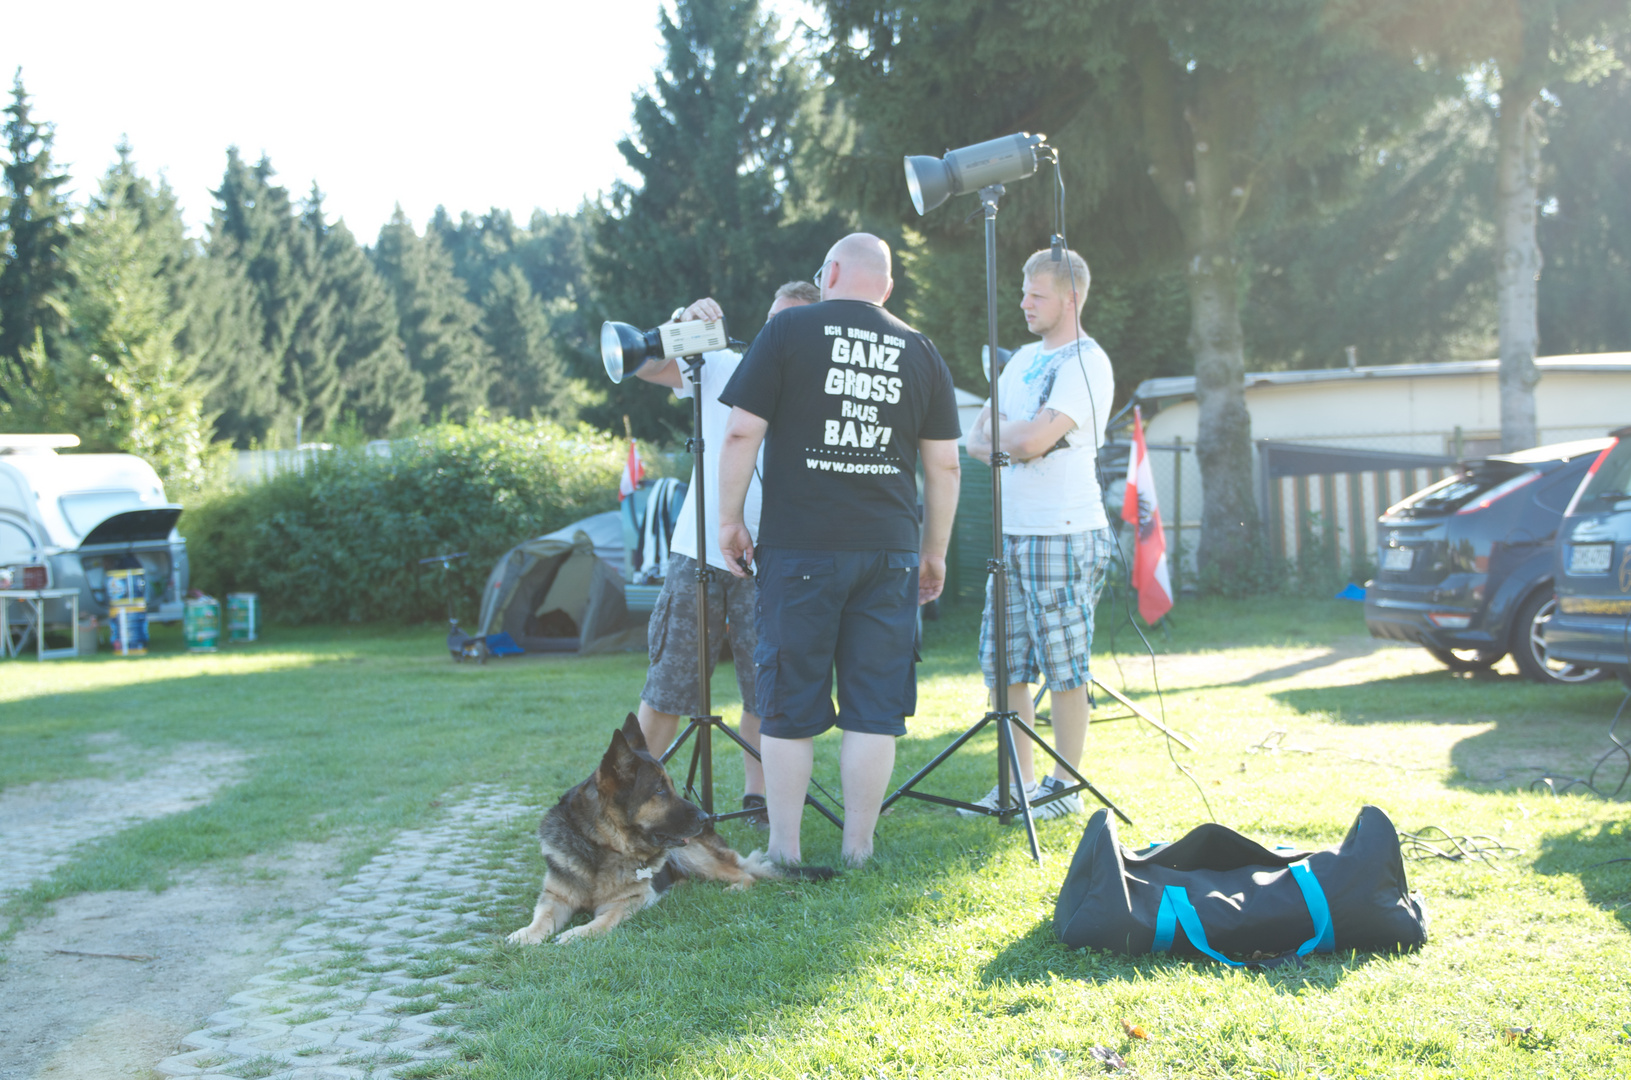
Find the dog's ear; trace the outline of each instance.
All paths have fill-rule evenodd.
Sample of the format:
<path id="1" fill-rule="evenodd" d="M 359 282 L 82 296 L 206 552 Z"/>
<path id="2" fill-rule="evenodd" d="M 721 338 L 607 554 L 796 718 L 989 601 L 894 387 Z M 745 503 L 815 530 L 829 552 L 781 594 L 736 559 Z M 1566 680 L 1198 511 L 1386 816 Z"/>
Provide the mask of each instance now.
<path id="1" fill-rule="evenodd" d="M 603 756 L 598 771 L 598 776 L 602 783 L 615 787 L 633 779 L 639 760 L 621 729 L 613 733 L 609 748 Z"/>
<path id="2" fill-rule="evenodd" d="M 621 732 L 631 748 L 637 752 L 649 752 L 649 748 L 635 713 L 630 712 L 623 724 Z"/>

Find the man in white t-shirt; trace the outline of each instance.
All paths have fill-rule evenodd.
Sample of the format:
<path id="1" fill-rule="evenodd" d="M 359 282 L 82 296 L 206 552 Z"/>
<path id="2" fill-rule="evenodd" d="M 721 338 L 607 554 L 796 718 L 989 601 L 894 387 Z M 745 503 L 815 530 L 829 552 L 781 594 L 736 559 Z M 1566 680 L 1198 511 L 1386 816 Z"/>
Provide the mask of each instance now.
<path id="1" fill-rule="evenodd" d="M 1025 264 L 1023 308 L 1029 330 L 1041 339 L 1016 350 L 1000 374 L 1001 443 L 1013 463 L 1003 476 L 1003 555 L 1007 570 L 1006 618 L 1009 707 L 1034 728 L 1033 682 L 1045 673 L 1052 700 L 1052 723 L 1058 754 L 1079 768 L 1091 711 L 1087 691 L 1095 605 L 1101 593 L 1114 542 L 1097 480 L 1096 457 L 1115 394 L 1110 359 L 1079 323 L 1090 280 L 1086 262 L 1072 250 L 1056 258 L 1049 248 L 1033 254 Z M 1030 738 L 1016 740 L 1020 772 L 1030 800 L 1038 799 L 1068 786 L 1069 773 L 1061 766 L 1037 782 Z M 988 687 L 995 686 L 994 577 L 988 584 L 979 654 Z M 989 403 L 968 435 L 969 454 L 989 463 L 992 447 Z M 1080 798 L 1075 793 L 1035 808 L 1038 819 L 1081 812 Z M 997 807 L 999 792 L 995 787 L 979 805 Z"/>
<path id="2" fill-rule="evenodd" d="M 648 625 L 649 670 L 637 715 L 642 732 L 653 753 L 659 755 L 674 741 L 679 715 L 699 715 L 702 699 L 697 678 L 695 468 L 675 527 L 667 573 Z M 760 718 L 755 712 L 756 581 L 751 577 L 739 578 L 729 574 L 719 547 L 718 467 L 730 410 L 718 397 L 742 361 L 739 352 L 706 352 L 701 373 L 702 418 L 707 476 L 704 513 L 708 565 L 716 570 L 708 586 L 709 676 L 718 660 L 727 624 L 738 684 L 744 704 L 740 728 L 743 738 L 757 749 L 760 744 Z M 677 397 L 690 398 L 694 389 L 678 359 L 652 361 L 634 373 L 641 379 L 673 388 Z M 750 823 L 766 826 L 763 769 L 758 759 L 744 751 L 744 808 L 757 810 Z M 786 309 L 819 301 L 819 292 L 811 282 L 791 282 L 778 288 L 766 320 Z M 705 297 L 676 314 L 675 321 L 708 320 L 724 317 L 718 302 Z M 748 532 L 757 537 L 761 492 L 756 467 L 743 510 Z"/>

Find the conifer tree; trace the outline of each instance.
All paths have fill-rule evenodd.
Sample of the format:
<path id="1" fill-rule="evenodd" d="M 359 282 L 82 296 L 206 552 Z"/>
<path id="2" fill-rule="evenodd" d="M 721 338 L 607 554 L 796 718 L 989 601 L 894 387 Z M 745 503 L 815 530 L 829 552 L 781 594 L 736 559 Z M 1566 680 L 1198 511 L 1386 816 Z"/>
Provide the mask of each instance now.
<path id="1" fill-rule="evenodd" d="M 405 433 L 418 424 L 424 412 L 424 379 L 409 364 L 398 330 L 398 317 L 390 290 L 342 220 L 324 229 L 321 243 L 322 293 L 334 301 L 332 327 L 337 349 L 335 358 L 343 388 L 342 412 L 354 418 L 366 435 L 379 438 Z"/>
<path id="2" fill-rule="evenodd" d="M 49 356 L 48 392 L 38 403 L 53 425 L 78 434 L 87 449 L 129 452 L 153 464 L 173 496 L 204 482 L 213 431 L 203 409 L 204 388 L 196 378 L 197 359 L 179 353 L 175 341 L 184 318 L 172 280 L 191 254 L 173 195 L 164 185 L 156 187 L 136 173 L 127 146 L 121 146 L 118 160 L 104 178 L 66 250 L 71 285 L 64 293 L 67 327 Z"/>
<path id="3" fill-rule="evenodd" d="M 757 0 L 679 0 L 659 17 L 667 55 L 650 91 L 635 98 L 635 133 L 618 147 L 639 180 L 637 185 L 617 183 L 596 226 L 591 262 L 600 306 L 611 317 L 648 326 L 664 320 L 676 306 L 705 295 L 720 300 L 733 336 L 747 341 L 760 328 L 776 287 L 787 280 L 812 276 L 825 251 L 844 230 L 840 218 L 810 214 L 797 149 L 816 134 L 807 110 L 812 104 L 812 76 L 807 63 L 777 40 L 775 22 L 763 14 Z M 652 435 L 687 426 L 683 413 L 655 388 L 629 381 L 618 387 L 601 422 L 608 425 L 620 412 L 631 415 L 640 433 Z"/>
<path id="4" fill-rule="evenodd" d="M 399 207 L 389 222 L 382 228 L 374 253 L 375 266 L 394 292 L 401 338 L 411 367 L 424 378 L 426 408 L 432 418 L 466 419 L 487 404 L 487 392 L 494 375 L 493 356 L 480 335 L 480 309 L 465 297 L 462 285 L 453 272 L 453 261 L 434 232 L 419 237 Z"/>
<path id="5" fill-rule="evenodd" d="M 489 390 L 489 406 L 494 413 L 525 418 L 535 414 L 567 423 L 576 420 L 577 402 L 560 359 L 554 348 L 543 308 L 520 269 L 512 264 L 494 275 L 483 305 L 484 336 L 498 363 L 497 375 Z"/>
<path id="6" fill-rule="evenodd" d="M 242 445 L 255 440 L 292 439 L 297 414 L 303 415 L 312 396 L 303 385 L 303 371 L 298 361 L 291 366 L 291 347 L 298 325 L 315 293 L 313 239 L 300 227 L 286 190 L 272 183 L 273 169 L 266 157 L 250 168 L 234 148 L 230 148 L 221 187 L 213 192 L 216 201 L 205 250 L 219 271 L 205 283 L 204 318 L 222 331 L 210 345 L 232 345 L 232 349 L 210 348 L 204 355 L 205 370 L 211 382 L 209 407 L 218 411 L 221 433 Z M 333 372 L 319 370 L 319 397 L 333 380 Z"/>
<path id="7" fill-rule="evenodd" d="M 17 359 L 38 340 L 51 347 L 64 325 L 63 294 L 67 284 L 65 253 L 69 235 L 70 209 L 64 190 L 69 175 L 58 170 L 52 157 L 53 125 L 35 121 L 19 68 L 14 78 L 11 104 L 5 109 L 4 216 L 0 226 L 5 242 L 0 269 L 0 358 Z"/>

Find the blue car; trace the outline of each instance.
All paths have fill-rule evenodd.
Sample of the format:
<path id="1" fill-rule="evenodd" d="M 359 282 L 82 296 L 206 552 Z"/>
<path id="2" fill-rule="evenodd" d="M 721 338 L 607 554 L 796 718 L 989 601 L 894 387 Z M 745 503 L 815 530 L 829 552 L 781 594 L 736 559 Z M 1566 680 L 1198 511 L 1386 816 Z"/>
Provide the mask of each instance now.
<path id="1" fill-rule="evenodd" d="M 1548 655 L 1573 662 L 1612 669 L 1631 686 L 1631 426 L 1613 432 L 1614 442 L 1597 457 L 1565 513 L 1559 532 L 1556 580 L 1557 610 L 1544 629 Z"/>
<path id="2" fill-rule="evenodd" d="M 1510 654 L 1524 677 L 1544 684 L 1586 683 L 1609 675 L 1602 667 L 1559 659 L 1544 632 L 1554 615 L 1555 542 L 1563 515 L 1591 465 L 1612 441 L 1602 438 L 1553 445 L 1463 462 L 1456 474 L 1406 498 L 1377 519 L 1378 571 L 1366 587 L 1365 616 L 1373 637 L 1416 642 L 1447 667 L 1459 671 L 1485 670 Z"/>

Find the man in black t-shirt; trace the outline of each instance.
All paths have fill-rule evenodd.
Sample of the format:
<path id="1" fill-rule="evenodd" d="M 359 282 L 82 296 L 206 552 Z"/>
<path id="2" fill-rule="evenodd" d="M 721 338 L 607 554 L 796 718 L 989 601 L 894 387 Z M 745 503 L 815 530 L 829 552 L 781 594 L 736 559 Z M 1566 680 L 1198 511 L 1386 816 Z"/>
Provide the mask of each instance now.
<path id="1" fill-rule="evenodd" d="M 772 859 L 793 864 L 800 860 L 800 819 L 813 764 L 813 737 L 835 725 L 844 731 L 841 760 L 845 813 L 843 857 L 851 866 L 863 863 L 872 853 L 872 835 L 894 760 L 894 738 L 905 733 L 904 717 L 915 712 L 916 606 L 940 595 L 959 482 L 959 425 L 950 373 L 931 341 L 881 308 L 892 288 L 889 248 L 875 236 L 853 233 L 833 246 L 817 277 L 823 302 L 782 312 L 763 329 L 719 399 L 733 408 L 720 458 L 720 548 L 731 571 L 741 577 L 757 558 L 759 641 L 755 660 Z M 760 443 L 764 446 L 762 511 L 757 552 L 742 520 L 742 505 Z M 916 473 L 922 458 L 924 518 L 919 519 Z M 838 709 L 831 702 L 836 665 Z"/>

